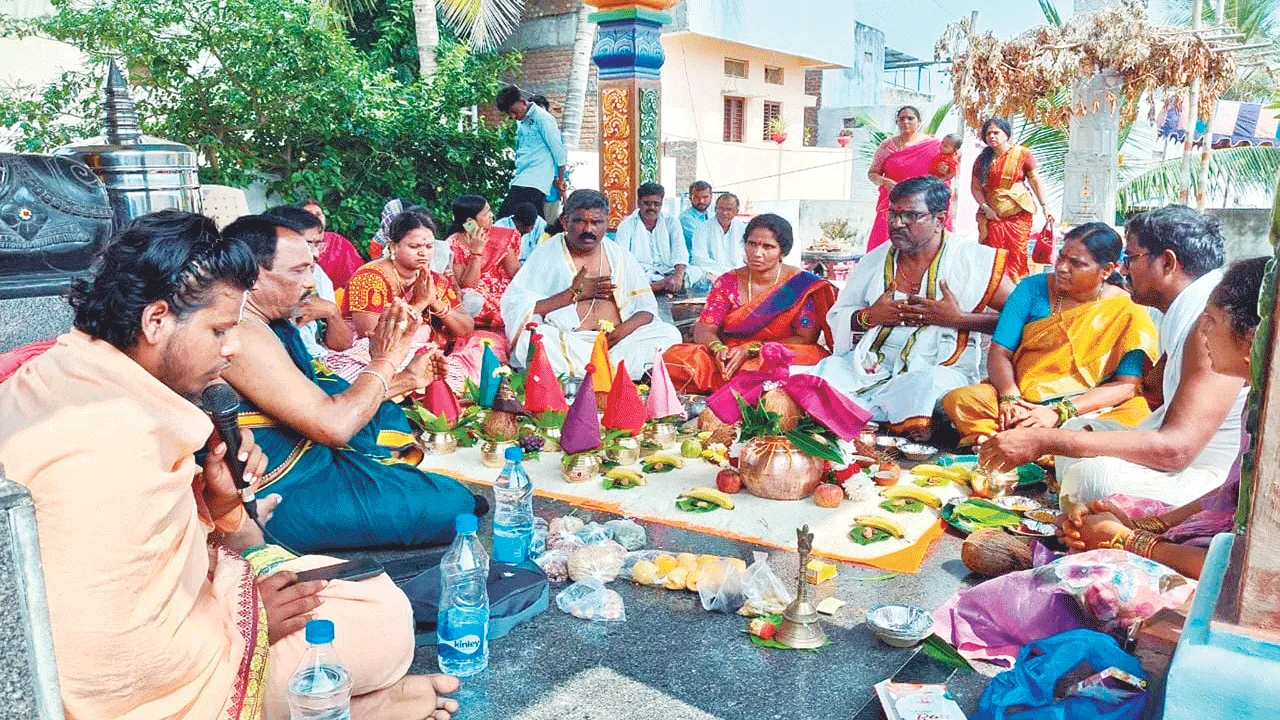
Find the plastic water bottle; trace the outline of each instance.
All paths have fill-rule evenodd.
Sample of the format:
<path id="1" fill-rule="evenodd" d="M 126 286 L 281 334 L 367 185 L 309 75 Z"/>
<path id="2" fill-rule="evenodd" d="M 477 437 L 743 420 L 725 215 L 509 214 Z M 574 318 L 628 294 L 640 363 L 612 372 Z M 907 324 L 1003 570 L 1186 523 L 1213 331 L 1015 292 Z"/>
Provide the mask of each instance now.
<path id="1" fill-rule="evenodd" d="M 520 447 L 512 447 L 505 450 L 505 465 L 494 485 L 495 505 L 493 520 L 493 556 L 496 561 L 508 564 L 519 564 L 529 560 L 533 534 L 532 484 L 522 465 L 523 451 Z"/>
<path id="2" fill-rule="evenodd" d="M 487 593 L 488 557 L 476 536 L 478 521 L 475 515 L 466 514 L 456 517 L 456 537 L 440 563 L 442 587 L 437 620 L 438 665 L 443 673 L 463 677 L 485 671 L 488 661 L 487 633 L 489 620 L 489 601 Z"/>
<path id="3" fill-rule="evenodd" d="M 350 674 L 340 661 L 333 647 L 334 625 L 331 620 L 310 620 L 305 627 L 305 636 L 309 646 L 299 666 L 288 684 L 288 699 L 291 720 L 351 720 L 350 701 L 352 685 Z"/>

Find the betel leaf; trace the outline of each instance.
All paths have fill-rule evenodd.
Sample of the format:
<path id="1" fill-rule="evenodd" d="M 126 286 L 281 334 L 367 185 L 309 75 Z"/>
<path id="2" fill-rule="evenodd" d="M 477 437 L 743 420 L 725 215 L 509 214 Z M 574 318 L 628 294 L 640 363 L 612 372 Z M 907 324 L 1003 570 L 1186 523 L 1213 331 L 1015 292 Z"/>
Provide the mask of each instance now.
<path id="1" fill-rule="evenodd" d="M 700 500 L 693 498 L 678 498 L 675 504 L 677 508 L 689 512 L 697 512 L 702 513 L 714 511 L 720 507 L 708 501 Z"/>
<path id="2" fill-rule="evenodd" d="M 796 429 L 786 434 L 786 438 L 800 451 L 806 455 L 819 459 L 826 460 L 836 464 L 844 464 L 844 454 L 840 447 L 831 439 L 819 433 L 810 433 L 802 432 L 798 426 Z"/>
<path id="3" fill-rule="evenodd" d="M 734 396 L 738 403 L 742 417 L 739 438 L 742 443 L 757 437 L 781 435 L 780 416 L 776 413 L 748 405 L 743 397 L 735 391 Z"/>
<path id="4" fill-rule="evenodd" d="M 563 427 L 564 421 L 567 413 L 557 411 L 547 410 L 533 417 L 533 426 L 540 429 L 558 429 Z"/>
<path id="5" fill-rule="evenodd" d="M 403 408 L 406 418 L 415 426 L 424 432 L 441 433 L 451 432 L 453 428 L 449 425 L 448 419 L 442 416 L 436 415 L 427 410 L 422 404 L 415 401 L 410 405 Z"/>
<path id="6" fill-rule="evenodd" d="M 938 635 L 934 634 L 926 638 L 922 645 L 923 652 L 932 659 L 954 668 L 971 671 L 975 671 L 971 664 L 950 645 Z"/>
<path id="7" fill-rule="evenodd" d="M 889 539 L 893 536 L 888 532 L 878 528 L 871 528 L 871 537 L 867 537 L 863 534 L 867 527 L 857 524 L 855 524 L 850 531 L 848 536 L 850 540 L 859 545 L 868 545 Z"/>
<path id="8" fill-rule="evenodd" d="M 897 513 L 915 513 L 920 512 L 925 508 L 921 501 L 910 498 L 896 498 L 894 499 L 888 499 L 880 503 L 880 507 L 888 512 Z"/>

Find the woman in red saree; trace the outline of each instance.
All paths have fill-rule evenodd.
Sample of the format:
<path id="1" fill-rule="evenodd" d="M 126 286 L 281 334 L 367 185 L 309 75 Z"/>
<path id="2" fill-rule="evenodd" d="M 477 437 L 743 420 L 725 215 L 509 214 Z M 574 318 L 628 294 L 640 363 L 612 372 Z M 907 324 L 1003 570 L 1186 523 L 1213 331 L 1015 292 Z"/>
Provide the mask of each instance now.
<path id="1" fill-rule="evenodd" d="M 981 135 L 987 146 L 975 161 L 971 186 L 973 196 L 980 206 L 977 216 L 980 243 L 1007 251 L 1007 271 L 1015 282 L 1029 273 L 1027 249 L 1036 208 L 1032 195 L 1039 204 L 1047 223 L 1052 222 L 1034 155 L 1026 147 L 1012 143 L 1010 123 L 1000 118 L 991 118 L 984 123 Z"/>
<path id="2" fill-rule="evenodd" d="M 513 228 L 497 227 L 493 224 L 494 216 L 486 199 L 477 195 L 463 195 L 453 202 L 453 221 L 446 238 L 451 248 L 454 277 L 460 289 L 476 291 L 483 299 L 483 306 L 474 316 L 476 328 L 495 331 L 505 345 L 501 313 L 501 297 L 519 268 L 520 233 Z"/>
<path id="3" fill-rule="evenodd" d="M 814 365 L 831 353 L 818 340 L 832 341 L 825 317 L 837 298 L 834 287 L 824 279 L 781 262 L 794 245 L 791 225 L 778 215 L 764 214 L 752 219 L 745 232 L 746 266 L 722 275 L 712 285 L 705 308 L 694 327 L 694 342 L 673 346 L 663 355 L 673 382 L 681 392 L 711 393 L 740 372 L 759 370 L 762 365 L 761 350 L 765 342 L 785 344 L 795 355 L 794 365 Z"/>
<path id="4" fill-rule="evenodd" d="M 899 135 L 887 139 L 880 145 L 873 158 L 868 173 L 868 178 L 880 188 L 876 209 L 876 218 L 868 239 L 867 252 L 871 251 L 888 240 L 887 212 L 889 205 L 889 192 L 899 182 L 911 178 L 931 174 L 931 164 L 941 147 L 940 140 L 920 131 L 921 118 L 918 109 L 912 106 L 904 106 L 897 111 L 896 118 Z M 952 230 L 948 216 L 947 230 Z"/>

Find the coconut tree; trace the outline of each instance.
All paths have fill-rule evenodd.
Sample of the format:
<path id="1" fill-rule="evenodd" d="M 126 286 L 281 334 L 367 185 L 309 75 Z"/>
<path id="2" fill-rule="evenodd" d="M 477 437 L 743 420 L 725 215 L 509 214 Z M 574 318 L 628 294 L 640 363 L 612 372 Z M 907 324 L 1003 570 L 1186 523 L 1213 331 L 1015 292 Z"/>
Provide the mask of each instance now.
<path id="1" fill-rule="evenodd" d="M 575 34 L 567 85 L 567 90 L 562 119 L 562 127 L 565 144 L 572 149 L 580 147 L 581 128 L 585 111 L 585 102 L 590 69 L 590 58 L 594 36 L 594 26 L 588 19 L 592 9 L 581 2 L 575 15 Z"/>
<path id="2" fill-rule="evenodd" d="M 435 55 L 439 42 L 439 20 L 443 20 L 446 27 L 477 51 L 490 50 L 502 43 L 519 25 L 523 14 L 524 0 L 413 0 L 412 5 L 421 77 L 428 80 L 434 76 L 437 67 Z M 342 0 L 346 2 L 358 2 L 361 0 Z"/>

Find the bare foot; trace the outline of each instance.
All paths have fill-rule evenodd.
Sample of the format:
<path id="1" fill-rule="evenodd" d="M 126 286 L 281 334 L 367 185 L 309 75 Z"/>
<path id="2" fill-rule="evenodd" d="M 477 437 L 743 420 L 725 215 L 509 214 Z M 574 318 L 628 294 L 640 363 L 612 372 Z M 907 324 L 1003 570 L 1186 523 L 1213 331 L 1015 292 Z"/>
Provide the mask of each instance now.
<path id="1" fill-rule="evenodd" d="M 444 696 L 457 692 L 461 682 L 454 676 L 434 674 L 430 675 L 407 675 L 391 686 L 371 693 L 352 698 L 352 720 L 448 720 L 459 708 L 458 701 Z"/>

